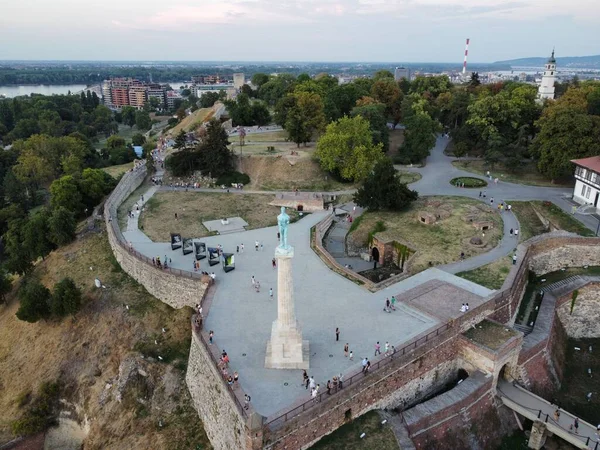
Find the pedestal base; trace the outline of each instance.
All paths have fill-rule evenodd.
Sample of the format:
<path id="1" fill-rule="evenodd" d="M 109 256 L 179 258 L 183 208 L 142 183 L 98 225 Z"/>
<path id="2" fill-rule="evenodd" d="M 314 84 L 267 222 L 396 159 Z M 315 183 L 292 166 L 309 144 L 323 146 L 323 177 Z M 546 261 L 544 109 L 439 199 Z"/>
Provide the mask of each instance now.
<path id="1" fill-rule="evenodd" d="M 298 325 L 291 327 L 280 328 L 277 321 L 273 321 L 271 338 L 267 343 L 265 362 L 265 368 L 282 369 L 309 369 L 309 340 L 302 340 L 302 334 Z"/>

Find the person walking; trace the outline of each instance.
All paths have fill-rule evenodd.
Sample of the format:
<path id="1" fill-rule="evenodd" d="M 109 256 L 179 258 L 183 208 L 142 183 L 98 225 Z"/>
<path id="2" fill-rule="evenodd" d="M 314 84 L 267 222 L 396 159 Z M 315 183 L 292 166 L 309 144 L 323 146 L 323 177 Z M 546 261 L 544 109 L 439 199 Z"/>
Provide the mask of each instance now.
<path id="1" fill-rule="evenodd" d="M 513 265 L 516 265 L 517 259 L 516 253 L 515 255 L 513 255 L 512 259 Z"/>
<path id="2" fill-rule="evenodd" d="M 344 346 L 344 356 L 347 357 L 348 357 L 349 353 L 349 345 L 347 342 Z"/>
<path id="3" fill-rule="evenodd" d="M 256 240 L 255 243 L 255 251 L 258 251 L 259 247 L 259 241 Z"/>
<path id="4" fill-rule="evenodd" d="M 305 380 L 304 379 L 305 385 L 305 389 L 308 390 L 310 382 L 310 378 L 307 376 Z"/>
<path id="5" fill-rule="evenodd" d="M 397 300 L 396 300 L 395 296 L 392 296 L 391 299 L 391 309 L 395 311 L 396 309 L 395 305 Z"/>
<path id="6" fill-rule="evenodd" d="M 338 381 L 339 389 L 342 389 L 343 387 L 343 375 L 341 372 L 338 377 Z"/>
<path id="7" fill-rule="evenodd" d="M 276 267 L 276 260 L 274 257 L 272 260 L 272 268 L 275 269 Z"/>
<path id="8" fill-rule="evenodd" d="M 366 357 L 362 360 L 361 364 L 362 366 L 362 372 L 364 373 L 366 370 L 366 368 L 368 360 Z"/>
<path id="9" fill-rule="evenodd" d="M 244 251 L 244 245 L 245 244 L 241 243 L 240 248 L 240 252 L 243 253 Z"/>
<path id="10" fill-rule="evenodd" d="M 309 379 L 309 386 L 311 390 L 315 389 L 316 384 L 313 376 L 310 376 Z"/>
<path id="11" fill-rule="evenodd" d="M 302 384 L 307 386 L 305 387 L 308 388 L 308 378 L 309 378 L 307 373 L 306 370 L 303 370 L 303 380 Z"/>
<path id="12" fill-rule="evenodd" d="M 236 247 L 236 253 L 239 253 L 239 249 L 240 249 L 239 245 L 237 246 Z"/>
<path id="13" fill-rule="evenodd" d="M 214 332 L 211 330 L 210 329 L 209 336 L 209 344 L 211 345 L 213 344 L 213 340 Z"/>
<path id="14" fill-rule="evenodd" d="M 326 386 L 328 396 L 329 395 L 331 395 L 331 389 L 332 387 L 331 382 L 332 381 L 328 380 Z"/>
<path id="15" fill-rule="evenodd" d="M 369 371 L 371 366 L 371 362 L 367 360 L 367 364 L 365 370 L 365 376 Z"/>
<path id="16" fill-rule="evenodd" d="M 335 330 L 336 342 L 338 342 L 339 341 L 340 331 L 338 327 L 337 326 Z"/>
<path id="17" fill-rule="evenodd" d="M 514 232 L 513 227 L 512 229 L 511 227 L 509 232 L 511 236 L 512 236 Z"/>
<path id="18" fill-rule="evenodd" d="M 270 299 L 273 299 L 273 289 L 271 288 L 269 288 L 269 293 Z"/>
<path id="19" fill-rule="evenodd" d="M 519 230 L 515 228 L 514 233 L 515 237 L 518 237 L 519 231 Z"/>
<path id="20" fill-rule="evenodd" d="M 388 341 L 387 340 L 384 346 L 385 353 L 383 354 L 386 356 L 390 355 L 389 354 L 389 345 L 390 345 Z"/>
<path id="21" fill-rule="evenodd" d="M 349 360 L 352 361 L 353 361 L 353 351 L 350 351 L 349 354 Z"/>
<path id="22" fill-rule="evenodd" d="M 374 356 L 381 355 L 381 346 L 378 340 L 375 345 L 375 349 Z"/>
<path id="23" fill-rule="evenodd" d="M 255 286 L 256 282 L 254 275 L 251 278 L 251 283 L 253 287 Z"/>

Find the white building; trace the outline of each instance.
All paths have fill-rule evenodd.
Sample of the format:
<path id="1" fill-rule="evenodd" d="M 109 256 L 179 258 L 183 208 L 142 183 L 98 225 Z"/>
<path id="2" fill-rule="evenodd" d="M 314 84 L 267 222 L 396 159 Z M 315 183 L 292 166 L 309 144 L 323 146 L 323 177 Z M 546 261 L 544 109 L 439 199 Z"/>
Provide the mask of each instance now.
<path id="1" fill-rule="evenodd" d="M 556 61 L 554 55 L 554 49 L 551 56 L 545 65 L 545 69 L 543 74 L 541 83 L 538 89 L 538 97 L 540 100 L 549 99 L 554 99 L 555 91 L 554 85 L 556 78 Z"/>
<path id="2" fill-rule="evenodd" d="M 574 201 L 580 204 L 593 204 L 596 208 L 596 212 L 600 214 L 600 155 L 583 159 L 571 160 L 576 166 L 575 173 L 576 183 L 574 189 L 573 197 Z"/>

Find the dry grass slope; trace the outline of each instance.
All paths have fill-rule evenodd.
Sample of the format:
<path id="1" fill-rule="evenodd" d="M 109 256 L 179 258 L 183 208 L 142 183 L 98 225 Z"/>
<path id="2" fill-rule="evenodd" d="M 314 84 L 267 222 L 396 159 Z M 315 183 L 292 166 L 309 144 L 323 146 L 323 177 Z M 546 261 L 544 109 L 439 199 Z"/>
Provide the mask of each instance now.
<path id="1" fill-rule="evenodd" d="M 144 288 L 122 272 L 116 264 L 104 233 L 87 236 L 51 254 L 35 268 L 34 274 L 48 287 L 69 275 L 82 289 L 85 296 L 84 306 L 78 314 L 60 321 L 44 321 L 34 324 L 19 321 L 15 315 L 19 302 L 12 296 L 6 305 L 0 307 L 0 443 L 9 437 L 8 424 L 22 413 L 15 399 L 25 393 L 35 391 L 42 382 L 60 379 L 65 387 L 61 397 L 78 406 L 81 412 L 79 419 L 84 415 L 91 419 L 90 432 L 85 442 L 85 448 L 94 449 L 165 448 L 210 448 L 200 422 L 193 409 L 184 382 L 184 372 L 190 340 L 189 309 L 174 310 L 149 295 Z M 166 409 L 142 408 L 138 401 L 118 403 L 114 398 L 114 387 L 103 406 L 98 401 L 108 383 L 115 382 L 122 359 L 136 348 L 146 348 L 150 345 L 158 352 L 174 355 L 170 364 L 146 361 L 150 379 L 171 381 L 167 385 L 160 380 L 154 390 L 165 398 L 160 404 Z M 99 277 L 108 288 L 98 290 L 93 286 L 95 277 Z M 160 419 L 166 425 L 161 428 L 156 425 Z M 174 406 L 169 413 L 168 402 Z M 125 302 L 131 308 L 126 311 Z M 163 326 L 168 332 L 161 333 Z"/>

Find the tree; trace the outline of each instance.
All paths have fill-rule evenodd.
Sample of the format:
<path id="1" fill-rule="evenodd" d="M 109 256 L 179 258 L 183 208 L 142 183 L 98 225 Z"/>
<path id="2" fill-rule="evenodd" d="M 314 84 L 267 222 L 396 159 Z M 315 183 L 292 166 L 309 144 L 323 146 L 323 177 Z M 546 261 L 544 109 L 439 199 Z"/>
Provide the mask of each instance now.
<path id="1" fill-rule="evenodd" d="M 600 116 L 589 115 L 585 89 L 581 88 L 569 88 L 564 95 L 544 108 L 541 118 L 535 123 L 539 130 L 532 143 L 532 152 L 538 159 L 538 167 L 541 173 L 554 180 L 573 175 L 573 166 L 570 160 L 588 157 L 600 154 Z"/>
<path id="2" fill-rule="evenodd" d="M 252 76 L 251 80 L 251 84 L 257 88 L 257 91 L 263 85 L 269 81 L 269 77 L 267 74 L 261 73 L 257 73 Z"/>
<path id="3" fill-rule="evenodd" d="M 266 125 L 271 121 L 271 117 L 267 106 L 265 102 L 259 101 L 254 101 L 251 106 L 251 110 L 252 120 L 255 125 L 261 126 Z"/>
<path id="4" fill-rule="evenodd" d="M 137 133 L 132 136 L 132 144 L 135 146 L 143 146 L 143 145 L 146 141 L 146 140 L 145 136 L 139 133 Z"/>
<path id="5" fill-rule="evenodd" d="M 243 84 L 240 90 L 240 92 L 248 96 L 249 97 L 255 97 L 256 95 L 256 91 L 255 91 L 247 84 Z"/>
<path id="6" fill-rule="evenodd" d="M 387 151 L 389 147 L 389 131 L 385 114 L 385 105 L 378 103 L 373 103 L 373 104 L 362 106 L 358 106 L 352 109 L 351 116 L 355 116 L 359 115 L 368 120 L 370 125 L 373 143 L 376 144 L 382 143 L 384 151 Z"/>
<path id="7" fill-rule="evenodd" d="M 20 301 L 20 305 L 16 315 L 19 320 L 34 323 L 42 319 L 47 318 L 50 314 L 50 309 L 48 301 L 50 298 L 50 291 L 37 280 L 28 280 L 19 290 L 18 294 Z"/>
<path id="8" fill-rule="evenodd" d="M 367 208 L 372 211 L 379 210 L 400 210 L 405 208 L 418 198 L 418 193 L 408 188 L 406 184 L 401 182 L 399 174 L 395 169 L 392 162 L 389 158 L 385 158 L 378 161 L 373 170 L 367 177 L 363 185 L 358 189 L 353 198 L 357 205 Z"/>
<path id="9" fill-rule="evenodd" d="M 215 102 L 219 100 L 220 99 L 219 92 L 209 91 L 202 94 L 199 100 L 200 102 L 200 106 L 203 108 L 208 108 L 213 106 Z"/>
<path id="10" fill-rule="evenodd" d="M 206 127 L 206 137 L 200 146 L 198 150 L 200 157 L 200 163 L 203 173 L 210 173 L 212 177 L 217 177 L 233 170 L 233 156 L 228 146 L 229 145 L 228 134 L 218 121 L 213 118 Z"/>
<path id="11" fill-rule="evenodd" d="M 70 243 L 75 237 L 76 225 L 76 221 L 72 212 L 68 211 L 65 207 L 60 206 L 53 209 L 48 220 L 48 239 L 55 245 L 59 247 Z"/>
<path id="12" fill-rule="evenodd" d="M 106 172 L 100 169 L 96 169 L 86 168 L 82 173 L 79 182 L 79 191 L 81 192 L 84 205 L 91 210 L 95 206 L 100 203 L 103 197 L 113 189 L 116 183 L 114 179 Z"/>
<path id="13" fill-rule="evenodd" d="M 358 181 L 365 179 L 371 171 L 375 163 L 384 157 L 382 144 L 373 145 L 369 121 L 360 116 L 350 118 L 345 117 L 329 124 L 325 132 L 318 141 L 315 156 L 324 170 L 338 174 L 343 180 Z"/>
<path id="14" fill-rule="evenodd" d="M 27 220 L 23 218 L 16 218 L 9 222 L 7 231 L 3 237 L 4 247 L 8 257 L 4 263 L 5 269 L 12 273 L 23 275 L 29 271 L 32 267 L 31 261 L 29 255 L 29 251 L 24 244 L 23 231 Z"/>
<path id="15" fill-rule="evenodd" d="M 29 259 L 35 261 L 39 258 L 43 259 L 52 251 L 54 247 L 52 243 L 49 239 L 49 216 L 48 211 L 44 208 L 43 208 L 30 217 L 25 224 L 22 233 L 24 247 L 26 248 L 29 254 Z"/>
<path id="16" fill-rule="evenodd" d="M 136 123 L 136 109 L 130 106 L 124 106 L 121 111 L 121 115 L 123 124 L 133 127 Z"/>
<path id="17" fill-rule="evenodd" d="M 389 79 L 394 80 L 394 74 L 388 70 L 379 70 L 374 73 L 373 78 L 373 79 L 376 83 L 377 81 Z"/>
<path id="18" fill-rule="evenodd" d="M 0 305 L 6 301 L 6 295 L 11 292 L 12 288 L 12 279 L 10 275 L 4 270 L 0 270 Z"/>
<path id="19" fill-rule="evenodd" d="M 407 98 L 403 105 L 404 122 L 406 127 L 404 135 L 405 139 L 399 150 L 399 162 L 403 164 L 415 163 L 419 163 L 429 155 L 431 149 L 435 144 L 436 139 L 434 133 L 437 129 L 438 125 L 424 109 L 424 102 L 413 95 Z"/>
<path id="20" fill-rule="evenodd" d="M 186 132 L 182 129 L 181 129 L 175 139 L 175 142 L 173 146 L 174 148 L 179 150 L 185 148 L 187 145 Z"/>
<path id="21" fill-rule="evenodd" d="M 51 199 L 50 202 L 52 209 L 63 207 L 70 211 L 77 217 L 83 211 L 82 197 L 76 180 L 72 176 L 68 175 L 55 180 L 50 186 Z"/>
<path id="22" fill-rule="evenodd" d="M 480 85 L 481 83 L 479 77 L 479 73 L 477 72 L 471 72 L 471 74 L 469 84 L 471 87 L 475 87 Z"/>
<path id="23" fill-rule="evenodd" d="M 126 142 L 124 138 L 120 136 L 116 135 L 112 135 L 107 139 L 106 143 L 106 147 L 110 149 L 112 149 L 126 146 Z"/>
<path id="24" fill-rule="evenodd" d="M 143 131 L 150 130 L 152 126 L 152 122 L 148 112 L 142 110 L 138 110 L 135 114 L 135 124 L 138 130 Z"/>
<path id="25" fill-rule="evenodd" d="M 53 289 L 52 295 L 50 299 L 50 307 L 52 314 L 58 317 L 63 317 L 69 314 L 73 315 L 80 310 L 82 299 L 82 294 L 80 289 L 76 285 L 72 279 L 68 278 L 64 278 L 56 283 Z"/>
<path id="26" fill-rule="evenodd" d="M 266 102 L 270 105 L 275 105 L 280 98 L 293 91 L 293 88 L 296 81 L 295 77 L 291 74 L 284 74 L 280 74 L 269 79 L 269 81 L 261 85 L 258 93 L 258 97 Z"/>
<path id="27" fill-rule="evenodd" d="M 395 125 L 399 123 L 401 119 L 401 106 L 403 95 L 399 87 L 393 78 L 383 78 L 375 82 L 371 90 L 371 95 L 376 101 L 385 105 L 385 112 L 386 116 L 392 119 Z"/>
<path id="28" fill-rule="evenodd" d="M 325 118 L 323 110 L 323 103 L 320 96 L 317 94 L 305 92 L 301 92 L 295 95 L 295 104 L 288 112 L 285 127 L 290 140 L 296 143 L 299 148 L 301 143 L 305 144 L 310 141 L 315 133 L 319 132 L 324 128 L 325 122 Z"/>

